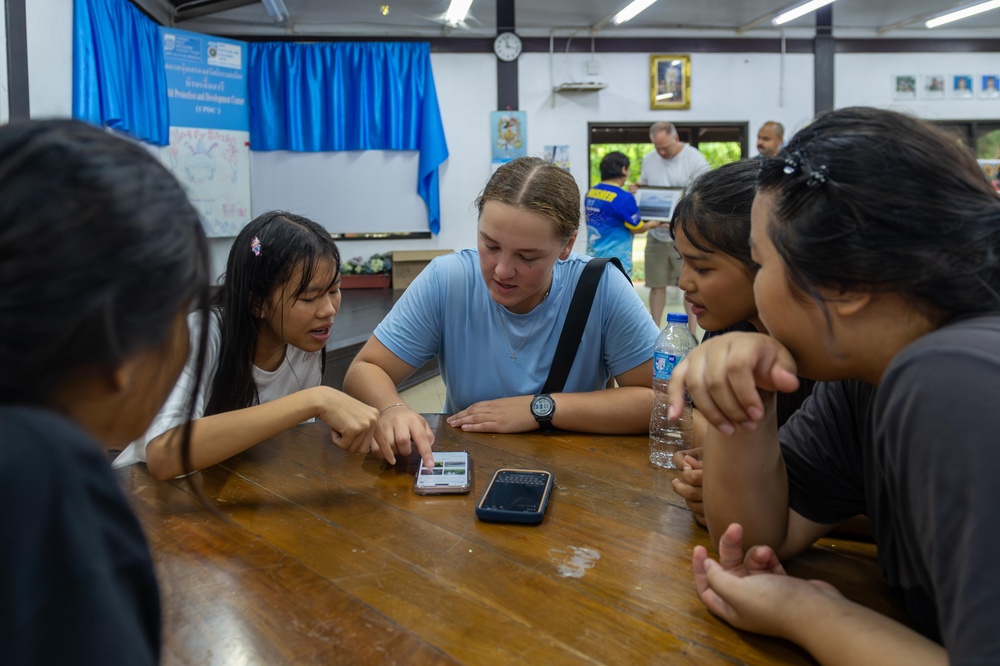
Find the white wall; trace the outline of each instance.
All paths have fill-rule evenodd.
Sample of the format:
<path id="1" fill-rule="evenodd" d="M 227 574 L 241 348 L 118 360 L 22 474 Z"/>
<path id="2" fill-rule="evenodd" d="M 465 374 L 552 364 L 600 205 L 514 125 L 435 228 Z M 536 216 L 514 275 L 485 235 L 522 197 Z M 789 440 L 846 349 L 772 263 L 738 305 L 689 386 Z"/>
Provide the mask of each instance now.
<path id="1" fill-rule="evenodd" d="M 73 0 L 31 0 L 25 3 L 28 58 L 30 114 L 32 118 L 66 117 L 72 115 L 72 54 Z"/>
<path id="2" fill-rule="evenodd" d="M 682 111 L 651 111 L 649 107 L 649 54 L 597 54 L 603 73 L 591 76 L 585 66 L 591 54 L 557 54 L 553 61 L 554 76 L 550 76 L 549 54 L 527 53 L 519 61 L 519 104 L 527 113 L 528 154 L 541 154 L 545 145 L 562 144 L 570 145 L 571 171 L 583 190 L 587 185 L 587 122 L 672 120 L 748 122 L 752 143 L 757 127 L 765 120 L 778 119 L 792 134 L 812 117 L 813 107 L 813 55 L 754 54 L 691 54 L 691 110 Z M 441 168 L 442 232 L 427 240 L 397 241 L 346 241 L 340 244 L 345 258 L 399 249 L 456 249 L 475 246 L 475 213 L 472 204 L 490 175 L 489 114 L 496 106 L 496 66 L 493 54 L 433 54 L 431 58 L 451 158 Z M 931 119 L 1000 119 L 1000 100 L 899 101 L 891 99 L 891 75 L 901 73 L 995 73 L 998 53 L 926 54 L 839 54 L 835 60 L 836 106 L 863 104 L 909 111 Z M 72 0 L 31 0 L 27 8 L 32 117 L 67 116 L 71 114 L 72 40 Z M 599 79 L 609 84 L 599 92 L 556 94 L 553 106 L 552 81 L 558 83 Z M 230 244 L 229 239 L 213 239 L 214 273 L 221 273 Z M 358 196 L 392 197 L 373 181 L 371 190 Z M 338 180 L 338 173 L 329 173 L 330 182 Z M 400 195 L 412 201 L 413 191 Z M 269 176 L 257 171 L 255 179 Z"/>
<path id="3" fill-rule="evenodd" d="M 898 54 L 888 53 L 875 56 L 867 54 L 842 54 L 837 57 L 835 75 L 835 102 L 837 107 L 860 105 L 888 108 L 933 120 L 953 120 L 1000 119 L 1000 99 L 932 99 L 897 100 L 892 98 L 894 75 L 913 74 L 918 77 L 918 86 L 922 85 L 922 74 L 944 74 L 949 87 L 952 75 L 969 74 L 973 76 L 974 88 L 978 90 L 982 75 L 1000 75 L 1000 61 L 997 53 L 942 53 Z"/>

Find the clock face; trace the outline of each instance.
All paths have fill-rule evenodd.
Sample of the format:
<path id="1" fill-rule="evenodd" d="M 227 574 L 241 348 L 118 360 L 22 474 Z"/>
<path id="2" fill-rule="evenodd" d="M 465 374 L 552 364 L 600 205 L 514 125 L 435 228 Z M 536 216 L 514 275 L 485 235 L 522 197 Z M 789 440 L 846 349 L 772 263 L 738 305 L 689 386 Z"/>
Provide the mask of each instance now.
<path id="1" fill-rule="evenodd" d="M 504 32 L 497 36 L 494 42 L 494 50 L 497 57 L 501 60 L 509 62 L 515 60 L 520 54 L 522 50 L 522 43 L 520 38 L 513 32 Z"/>

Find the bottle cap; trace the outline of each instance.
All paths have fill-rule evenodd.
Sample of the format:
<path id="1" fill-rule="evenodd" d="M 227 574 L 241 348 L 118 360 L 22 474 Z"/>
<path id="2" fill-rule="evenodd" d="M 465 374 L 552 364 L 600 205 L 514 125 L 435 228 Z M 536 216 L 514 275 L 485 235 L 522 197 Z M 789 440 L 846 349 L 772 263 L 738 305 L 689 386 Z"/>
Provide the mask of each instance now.
<path id="1" fill-rule="evenodd" d="M 688 315 L 684 313 L 668 313 L 667 318 L 667 323 L 682 323 L 686 324 L 688 321 Z"/>

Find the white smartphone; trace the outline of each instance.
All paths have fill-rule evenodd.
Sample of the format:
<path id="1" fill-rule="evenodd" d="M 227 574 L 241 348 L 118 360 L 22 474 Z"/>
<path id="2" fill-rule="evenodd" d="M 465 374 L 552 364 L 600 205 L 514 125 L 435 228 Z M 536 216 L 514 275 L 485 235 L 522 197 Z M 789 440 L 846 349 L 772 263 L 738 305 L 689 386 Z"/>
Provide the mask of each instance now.
<path id="1" fill-rule="evenodd" d="M 470 492 L 472 481 L 472 466 L 470 458 L 467 452 L 433 452 L 434 467 L 430 469 L 426 468 L 422 460 L 414 480 L 414 493 L 419 494 L 462 494 Z"/>

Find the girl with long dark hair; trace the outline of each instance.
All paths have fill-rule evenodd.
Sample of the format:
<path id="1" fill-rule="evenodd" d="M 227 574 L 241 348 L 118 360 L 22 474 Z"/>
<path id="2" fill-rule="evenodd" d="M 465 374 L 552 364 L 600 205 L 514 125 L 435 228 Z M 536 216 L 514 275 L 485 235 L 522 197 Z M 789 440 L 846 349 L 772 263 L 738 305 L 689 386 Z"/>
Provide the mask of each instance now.
<path id="1" fill-rule="evenodd" d="M 223 283 L 213 299 L 208 325 L 207 354 L 201 392 L 193 392 L 198 378 L 197 365 L 189 364 L 166 404 L 142 439 L 131 444 L 114 463 L 116 467 L 145 460 L 152 476 L 161 480 L 184 473 L 177 463 L 178 427 L 185 419 L 183 406 L 195 395 L 195 409 L 190 461 L 194 470 L 211 466 L 304 421 L 316 418 L 330 426 L 332 443 L 351 452 L 367 452 L 375 445 L 377 410 L 321 383 L 323 352 L 341 301 L 339 252 L 329 233 L 314 221 L 287 212 L 273 211 L 258 216 L 239 233 L 231 248 Z M 202 330 L 205 318 L 196 313 L 189 324 L 193 330 Z"/>

